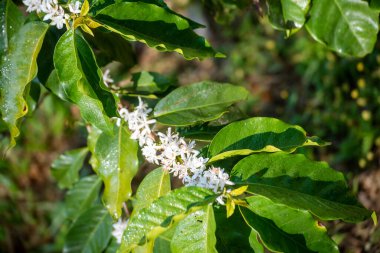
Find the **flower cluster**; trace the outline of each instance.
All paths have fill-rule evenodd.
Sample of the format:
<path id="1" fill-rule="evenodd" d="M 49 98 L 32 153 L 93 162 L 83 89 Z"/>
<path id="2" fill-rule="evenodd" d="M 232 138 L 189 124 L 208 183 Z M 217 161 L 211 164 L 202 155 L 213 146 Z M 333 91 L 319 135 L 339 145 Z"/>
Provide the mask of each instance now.
<path id="1" fill-rule="evenodd" d="M 58 0 L 23 0 L 23 2 L 27 7 L 27 12 L 31 12 L 35 11 L 38 13 L 45 13 L 43 20 L 51 20 L 50 24 L 57 27 L 58 29 L 62 29 L 65 24 L 69 21 L 70 15 L 66 13 L 62 6 L 58 5 Z M 68 5 L 70 13 L 75 15 L 80 13 L 81 2 L 77 1 L 76 2 Z"/>
<path id="2" fill-rule="evenodd" d="M 123 107 L 119 112 L 121 118 L 128 123 L 128 127 L 132 131 L 131 138 L 138 141 L 143 154 L 147 161 L 161 166 L 175 176 L 181 179 L 185 186 L 196 186 L 211 189 L 216 193 L 220 193 L 224 188 L 226 184 L 234 184 L 229 180 L 229 176 L 223 169 L 215 167 L 208 168 L 206 166 L 208 159 L 199 156 L 199 151 L 195 150 L 195 141 L 186 142 L 184 138 L 175 133 L 169 127 L 166 133 L 157 132 L 153 131 L 151 126 L 157 122 L 153 119 L 149 119 L 149 113 L 153 110 L 139 98 L 139 103 L 131 113 Z"/>

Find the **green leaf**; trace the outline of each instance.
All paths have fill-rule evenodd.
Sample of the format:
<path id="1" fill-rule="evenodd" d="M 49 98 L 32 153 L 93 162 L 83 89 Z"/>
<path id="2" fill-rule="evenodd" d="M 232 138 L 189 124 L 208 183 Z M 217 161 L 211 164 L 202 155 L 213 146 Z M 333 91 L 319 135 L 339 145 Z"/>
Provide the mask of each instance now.
<path id="1" fill-rule="evenodd" d="M 180 126 L 192 125 L 214 120 L 222 116 L 232 104 L 247 98 L 248 92 L 245 88 L 231 85 L 206 81 L 178 88 L 158 102 L 154 110 L 154 116 L 161 124 Z"/>
<path id="2" fill-rule="evenodd" d="M 67 102 L 71 102 L 70 101 L 66 94 L 62 84 L 60 82 L 56 69 L 54 69 L 50 74 L 45 84 L 45 87 L 51 91 L 51 92 L 62 100 Z"/>
<path id="3" fill-rule="evenodd" d="M 68 30 L 58 41 L 54 54 L 54 63 L 58 76 L 59 80 L 68 99 L 79 107 L 83 118 L 88 122 L 106 132 L 112 133 L 112 126 L 109 117 L 117 116 L 116 113 L 117 110 L 115 98 L 107 89 L 104 84 L 102 78 L 102 73 L 96 63 L 94 55 L 91 49 L 85 40 L 79 35 L 72 30 Z"/>
<path id="4" fill-rule="evenodd" d="M 235 212 L 230 218 L 226 218 L 226 210 L 225 206 L 217 206 L 219 207 L 214 207 L 216 223 L 217 225 L 216 229 L 217 243 L 216 247 L 217 247 L 218 252 L 226 252 L 227 248 L 229 253 L 253 253 L 251 248 L 248 240 L 250 235 L 251 229 L 246 225 L 244 220 L 239 212 Z"/>
<path id="5" fill-rule="evenodd" d="M 242 208 L 241 212 L 249 225 L 259 234 L 262 241 L 271 251 L 278 251 L 286 253 L 309 252 L 334 253 L 339 251 L 337 246 L 332 239 L 330 239 L 324 226 L 318 224 L 318 221 L 314 220 L 311 214 L 306 211 L 291 208 L 285 205 L 276 203 L 262 196 L 253 196 L 246 199 L 250 211 Z"/>
<path id="6" fill-rule="evenodd" d="M 260 241 L 259 240 L 259 234 L 254 230 L 252 230 L 249 237 L 249 242 L 251 247 L 254 251 L 256 253 L 265 253 L 264 248 Z"/>
<path id="7" fill-rule="evenodd" d="M 133 89 L 135 91 L 140 92 L 153 93 L 157 93 L 159 94 L 164 92 L 172 85 L 171 80 L 159 74 L 160 73 L 143 71 L 141 72 L 135 73 L 132 75 Z"/>
<path id="8" fill-rule="evenodd" d="M 307 137 L 305 130 L 298 126 L 294 125 L 290 125 L 280 120 L 274 118 L 260 117 L 255 117 L 245 120 L 231 123 L 225 127 L 215 136 L 210 145 L 208 156 L 212 159 L 208 162 L 212 162 L 234 156 L 241 155 L 247 155 L 259 152 L 278 152 L 280 151 L 293 152 L 300 147 L 305 146 L 326 145 L 316 137 Z"/>
<path id="9" fill-rule="evenodd" d="M 275 0 L 267 0 L 268 8 L 268 13 L 269 19 L 272 25 L 277 29 L 283 30 L 287 30 L 291 33 L 293 33 L 300 29 L 305 23 L 305 17 L 309 9 L 310 5 L 310 0 L 279 0 L 281 1 Z"/>
<path id="10" fill-rule="evenodd" d="M 327 163 L 311 161 L 301 154 L 296 155 L 283 153 L 277 153 L 269 154 L 265 153 L 263 154 L 255 154 L 245 158 L 236 164 L 231 173 L 231 175 L 239 178 L 243 183 L 249 185 L 248 192 L 264 196 L 275 202 L 290 206 L 291 207 L 310 211 L 314 215 L 323 220 L 335 220 L 340 219 L 349 222 L 357 222 L 365 220 L 371 216 L 371 212 L 362 207 L 355 199 L 349 191 L 342 173 L 335 171 L 329 167 Z"/>
<path id="11" fill-rule="evenodd" d="M 215 253 L 217 252 L 215 247 L 216 243 L 216 239 L 215 235 L 216 227 L 213 209 L 212 205 L 210 204 L 195 212 L 189 215 L 184 219 L 180 221 L 175 230 L 172 240 L 171 245 L 171 249 L 173 253 Z"/>
<path id="12" fill-rule="evenodd" d="M 167 9 L 157 5 L 140 1 L 126 1 L 109 5 L 97 13 L 94 20 L 98 22 L 111 31 L 118 33 L 128 40 L 141 42 L 145 43 L 149 46 L 161 51 L 175 51 L 182 54 L 188 59 L 198 58 L 202 59 L 208 57 L 220 56 L 220 54 L 215 52 L 206 40 L 195 33 L 192 26 L 193 23 L 179 15 Z"/>
<path id="13" fill-rule="evenodd" d="M 0 24 L 2 24 L 2 28 L 0 31 L 0 55 L 7 52 L 8 48 L 8 44 L 13 36 L 13 35 L 17 33 L 24 23 L 25 19 L 22 13 L 18 8 L 13 2 L 12 0 L 5 0 L 0 2 Z"/>
<path id="14" fill-rule="evenodd" d="M 167 194 L 154 201 L 151 205 L 139 211 L 136 216 L 132 216 L 123 235 L 121 247 L 119 251 L 120 253 L 129 252 L 137 246 L 142 245 L 151 240 L 153 240 L 162 233 L 170 228 L 172 224 L 181 220 L 191 213 L 199 209 L 201 205 L 205 205 L 214 200 L 214 198 L 207 198 L 214 194 L 211 191 L 203 188 L 195 187 L 182 187 Z"/>
<path id="15" fill-rule="evenodd" d="M 71 150 L 64 153 L 60 155 L 57 159 L 53 161 L 52 166 L 52 174 L 56 181 L 58 181 L 59 188 L 69 188 L 77 181 L 79 177 L 78 172 L 82 168 L 84 160 L 88 152 L 88 148 L 81 148 L 79 149 Z"/>
<path id="16" fill-rule="evenodd" d="M 162 196 L 166 195 L 171 189 L 170 177 L 169 173 L 161 168 L 157 168 L 144 177 L 137 190 L 136 195 L 136 200 L 134 203 L 133 215 L 143 208 L 148 206 L 155 200 Z"/>
<path id="17" fill-rule="evenodd" d="M 81 215 L 78 218 L 74 223 L 68 232 L 65 242 L 63 252 L 66 253 L 98 253 L 103 251 L 106 247 L 111 237 L 112 227 L 112 219 L 108 213 L 103 206 L 98 205 L 89 209 Z"/>
<path id="18" fill-rule="evenodd" d="M 104 183 L 104 187 L 103 200 L 111 215 L 116 219 L 120 217 L 123 203 L 132 196 L 131 182 L 138 169 L 138 143 L 130 138 L 130 133 L 127 126 L 122 125 L 121 127 L 114 126 L 113 136 L 103 132 L 98 138 L 95 149 L 93 154 L 96 158 L 98 167 L 93 168 L 102 179 Z"/>
<path id="19" fill-rule="evenodd" d="M 311 35 L 314 39 L 341 54 L 362 57 L 372 51 L 376 41 L 378 30 L 378 13 L 370 8 L 367 2 L 362 0 L 352 0 L 348 1 L 344 0 L 317 0 L 319 1 L 314 1 L 310 10 L 310 17 L 306 23 L 306 27 Z"/>
<path id="20" fill-rule="evenodd" d="M 19 136 L 20 132 L 17 126 L 17 121 L 27 113 L 28 109 L 27 104 L 24 98 L 26 86 L 33 80 L 37 73 L 37 68 L 36 59 L 41 47 L 44 36 L 48 28 L 48 25 L 42 22 L 30 22 L 20 28 L 16 34 L 12 38 L 9 44 L 9 48 L 8 53 L 4 55 L 0 68 L 0 111 L 4 121 L 7 125 L 11 134 L 10 139 L 10 147 L 13 147 L 16 143 L 15 138 Z"/>
<path id="21" fill-rule="evenodd" d="M 98 199 L 100 188 L 102 183 L 99 177 L 95 175 L 90 175 L 92 176 L 87 176 L 79 180 L 67 193 L 65 197 L 65 204 L 67 217 L 71 220 L 75 221 L 79 215 L 93 205 L 94 202 Z"/>
<path id="22" fill-rule="evenodd" d="M 380 11 L 380 1 L 378 0 L 370 0 L 370 7 L 375 10 L 378 11 Z"/>

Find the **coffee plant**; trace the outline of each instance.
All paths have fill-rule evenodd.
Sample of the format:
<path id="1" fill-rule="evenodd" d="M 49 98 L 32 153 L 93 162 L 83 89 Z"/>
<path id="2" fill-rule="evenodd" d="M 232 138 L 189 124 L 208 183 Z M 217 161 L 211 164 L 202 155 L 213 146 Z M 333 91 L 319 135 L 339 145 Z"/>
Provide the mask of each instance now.
<path id="1" fill-rule="evenodd" d="M 226 56 L 211 47 L 210 43 L 194 31 L 204 26 L 173 11 L 162 0 L 70 1 L 44 0 L 23 0 L 24 10 L 30 14 L 25 17 L 13 0 L 3 0 L 0 5 L 2 26 L 0 45 L 1 49 L 0 96 L 1 129 L 5 128 L 9 133 L 8 153 L 15 146 L 21 124 L 28 114 L 38 109 L 41 89 L 78 108 L 87 129 L 87 146 L 65 152 L 52 163 L 52 174 L 61 189 L 67 189 L 63 206 L 64 216 L 69 225 L 64 244 L 64 252 L 300 252 L 339 252 L 338 246 L 328 235 L 324 222 L 336 220 L 355 223 L 371 218 L 376 223 L 376 215 L 362 206 L 350 192 L 343 174 L 332 169 L 327 163 L 310 160 L 299 150 L 306 147 L 318 148 L 329 144 L 317 137 L 309 135 L 302 127 L 268 117 L 247 117 L 239 108 L 250 94 L 245 88 L 227 83 L 204 81 L 180 87 L 174 86 L 170 79 L 157 73 L 144 71 L 132 74 L 129 83 L 119 82 L 105 65 L 115 60 L 128 67 L 135 65 L 129 41 L 136 41 L 161 51 L 175 51 L 188 60 Z M 270 22 L 289 36 L 305 26 L 313 38 L 342 54 L 362 56 L 372 51 L 378 30 L 378 15 L 375 1 L 350 0 L 318 1 L 268 0 L 266 4 Z M 221 18 L 227 2 L 235 8 L 245 8 L 251 1 L 216 1 L 207 2 Z M 140 169 L 148 164 L 154 168 L 143 179 L 134 191 L 132 181 Z M 79 175 L 88 156 L 93 173 Z"/>

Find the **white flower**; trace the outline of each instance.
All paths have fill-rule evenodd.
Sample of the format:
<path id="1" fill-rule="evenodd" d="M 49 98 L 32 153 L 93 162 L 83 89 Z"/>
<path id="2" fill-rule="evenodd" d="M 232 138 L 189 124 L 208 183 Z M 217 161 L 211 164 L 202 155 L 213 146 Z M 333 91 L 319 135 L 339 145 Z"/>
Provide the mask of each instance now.
<path id="1" fill-rule="evenodd" d="M 30 12 L 36 11 L 39 12 L 41 11 L 41 0 L 23 0 L 23 3 L 27 6 L 27 10 L 25 11 Z"/>
<path id="2" fill-rule="evenodd" d="M 118 222 L 113 224 L 113 229 L 112 234 L 116 239 L 118 244 L 122 243 L 121 242 L 123 233 L 127 226 L 128 222 L 128 220 L 123 221 L 122 219 L 119 219 Z"/>
<path id="3" fill-rule="evenodd" d="M 111 77 L 109 73 L 110 73 L 110 70 L 108 69 L 107 68 L 103 74 L 103 79 L 104 83 L 108 88 L 110 84 L 114 83 L 114 81 Z M 80 5 L 80 2 L 76 2 L 76 4 L 79 3 Z M 70 4 L 69 7 L 70 9 Z M 80 14 L 80 9 L 79 12 Z"/>
<path id="4" fill-rule="evenodd" d="M 70 12 L 73 14 L 79 14 L 81 11 L 81 3 L 80 1 L 76 1 L 74 4 L 72 3 L 68 5 L 69 7 Z M 114 81 L 111 78 L 112 82 Z"/>
<path id="5" fill-rule="evenodd" d="M 158 148 L 156 144 L 152 139 L 148 139 L 145 144 L 145 145 L 142 149 L 142 153 L 148 162 L 154 163 L 158 165 L 159 165 L 159 156 L 157 156 L 157 152 Z"/>

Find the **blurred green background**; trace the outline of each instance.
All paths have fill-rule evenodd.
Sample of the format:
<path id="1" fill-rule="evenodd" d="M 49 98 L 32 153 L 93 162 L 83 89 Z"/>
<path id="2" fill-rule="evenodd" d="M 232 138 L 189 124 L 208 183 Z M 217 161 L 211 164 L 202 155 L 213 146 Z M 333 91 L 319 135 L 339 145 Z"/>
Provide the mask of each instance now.
<path id="1" fill-rule="evenodd" d="M 233 5 L 217 5 L 223 0 L 198 1 L 174 0 L 167 2 L 173 9 L 205 25 L 199 32 L 210 40 L 212 45 L 228 56 L 224 59 L 210 59 L 203 61 L 186 61 L 176 53 L 160 53 L 137 43 L 133 45 L 137 66 L 122 69 L 122 75 L 114 70 L 115 79 L 119 80 L 136 71 L 154 71 L 167 75 L 179 85 L 184 85 L 202 80 L 213 80 L 245 86 L 252 94 L 244 109 L 250 116 L 272 116 L 293 124 L 301 125 L 310 135 L 316 135 L 332 143 L 328 147 L 303 151 L 316 159 L 327 161 L 336 169 L 344 172 L 355 193 L 364 206 L 380 213 L 380 41 L 373 52 L 362 59 L 342 57 L 315 42 L 303 30 L 287 39 L 281 31 L 275 31 L 254 5 L 249 8 L 240 9 Z M 35 110 L 22 123 L 22 134 L 16 148 L 10 151 L 6 150 L 7 134 L 0 124 L 0 147 L 6 155 L 0 162 L 0 252 L 61 252 L 65 230 L 60 212 L 60 203 L 64 195 L 52 178 L 50 172 L 51 162 L 64 151 L 83 146 L 86 140 L 85 125 L 79 122 L 80 116 L 78 110 L 49 94 L 42 88 Z M 339 222 L 328 224 L 331 233 L 340 245 L 342 252 L 380 252 L 380 229 L 368 221 L 356 225 L 344 224 Z"/>

